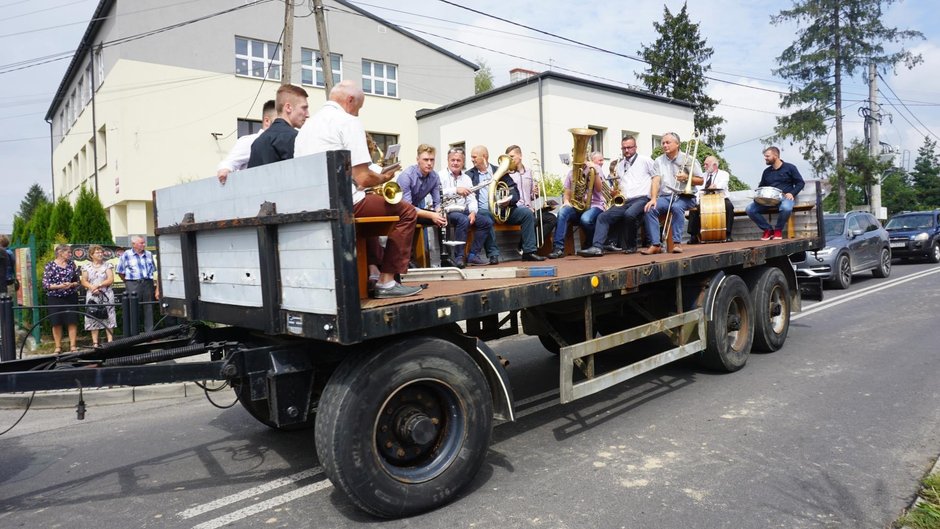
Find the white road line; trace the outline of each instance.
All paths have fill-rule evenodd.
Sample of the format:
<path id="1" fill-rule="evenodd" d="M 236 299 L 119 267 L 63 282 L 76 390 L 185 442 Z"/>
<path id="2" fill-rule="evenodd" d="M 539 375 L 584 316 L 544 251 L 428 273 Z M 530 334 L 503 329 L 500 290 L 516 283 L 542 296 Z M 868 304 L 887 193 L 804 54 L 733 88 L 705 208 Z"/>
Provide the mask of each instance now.
<path id="1" fill-rule="evenodd" d="M 852 293 L 844 294 L 830 300 L 815 305 L 811 308 L 792 316 L 790 321 L 793 321 L 812 314 L 873 293 L 886 289 L 936 273 L 940 273 L 940 268 L 936 268 L 913 274 L 912 275 L 882 283 L 876 286 L 866 288 Z"/>
<path id="2" fill-rule="evenodd" d="M 200 524 L 193 527 L 193 529 L 215 529 L 278 506 L 329 487 L 332 485 L 328 480 L 324 479 L 323 481 L 311 484 L 283 494 L 228 514 Z"/>
<path id="3" fill-rule="evenodd" d="M 315 467 L 310 469 L 270 481 L 261 485 L 247 489 L 241 492 L 224 497 L 211 502 L 188 509 L 177 514 L 181 518 L 186 519 L 194 517 L 211 511 L 264 493 L 293 483 L 301 480 L 316 476 L 322 473 L 322 467 Z"/>

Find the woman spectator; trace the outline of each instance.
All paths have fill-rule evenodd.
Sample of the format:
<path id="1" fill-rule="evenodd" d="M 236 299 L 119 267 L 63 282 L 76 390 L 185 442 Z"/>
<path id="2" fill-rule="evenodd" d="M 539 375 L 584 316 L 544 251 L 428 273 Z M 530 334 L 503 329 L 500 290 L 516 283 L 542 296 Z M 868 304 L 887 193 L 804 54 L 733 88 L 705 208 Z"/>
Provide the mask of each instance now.
<path id="1" fill-rule="evenodd" d="M 99 330 L 104 329 L 106 334 L 107 341 L 111 342 L 113 338 L 112 329 L 116 327 L 115 307 L 113 306 L 114 296 L 111 286 L 114 280 L 113 264 L 104 261 L 104 249 L 98 245 L 91 245 L 88 250 L 91 261 L 83 265 L 81 271 L 81 284 L 86 290 L 85 303 L 89 307 L 85 320 L 85 330 L 90 331 L 94 347 L 100 347 L 99 340 Z M 97 306 L 97 310 L 93 310 Z"/>
<path id="2" fill-rule="evenodd" d="M 48 313 L 51 324 L 56 354 L 61 353 L 62 325 L 67 325 L 71 352 L 77 351 L 76 343 L 78 316 L 75 308 L 67 305 L 78 305 L 77 288 L 79 284 L 78 271 L 74 263 L 71 259 L 71 248 L 65 244 L 57 244 L 54 250 L 55 258 L 45 265 L 42 284 L 47 296 Z"/>

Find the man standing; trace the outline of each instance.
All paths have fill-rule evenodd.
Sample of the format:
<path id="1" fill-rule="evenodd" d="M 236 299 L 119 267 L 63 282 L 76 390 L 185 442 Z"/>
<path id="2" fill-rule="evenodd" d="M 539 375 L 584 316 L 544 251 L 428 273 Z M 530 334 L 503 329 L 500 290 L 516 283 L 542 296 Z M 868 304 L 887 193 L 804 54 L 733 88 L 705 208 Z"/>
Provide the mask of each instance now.
<path id="1" fill-rule="evenodd" d="M 5 277 L 5 290 L 0 290 L 0 292 L 6 291 L 8 295 L 12 298 L 15 303 L 16 299 L 15 258 L 15 253 L 9 249 L 10 240 L 7 235 L 0 235 L 0 252 L 3 252 L 6 265 L 0 269 L 0 273 Z"/>
<path id="2" fill-rule="evenodd" d="M 512 209 L 507 224 L 519 224 L 521 228 L 521 243 L 524 261 L 542 261 L 546 258 L 534 253 L 538 250 L 536 230 L 540 230 L 542 241 L 551 236 L 557 222 L 557 216 L 543 209 L 541 213 L 541 223 L 537 223 L 536 205 L 533 201 L 539 196 L 539 190 L 530 170 L 524 164 L 521 148 L 515 144 L 507 148 L 505 153 L 511 157 L 515 168 L 508 176 L 517 191 L 510 202 Z M 531 231 L 525 227 L 530 222 L 532 226 Z M 526 217 L 532 217 L 530 221 Z"/>
<path id="3" fill-rule="evenodd" d="M 792 212 L 796 196 L 803 188 L 805 184 L 803 179 L 797 168 L 792 164 L 782 161 L 779 149 L 772 145 L 763 151 L 765 162 L 768 166 L 763 173 L 758 187 L 774 187 L 783 192 L 783 198 L 777 208 L 779 213 L 776 222 L 776 226 L 771 226 L 761 214 L 772 208 L 753 202 L 746 209 L 748 216 L 760 228 L 764 230 L 761 240 L 779 239 L 783 238 L 782 231 Z"/>
<path id="4" fill-rule="evenodd" d="M 700 207 L 696 210 L 689 211 L 689 224 L 690 244 L 697 244 L 701 242 L 700 236 L 701 226 L 701 204 L 704 193 L 715 193 L 722 197 L 724 202 L 726 222 L 726 241 L 732 241 L 732 229 L 734 218 L 734 207 L 727 194 L 730 177 L 729 172 L 719 169 L 718 159 L 714 156 L 708 156 L 704 161 L 704 168 L 705 172 L 704 183 L 697 191 L 696 200 Z"/>
<path id="5" fill-rule="evenodd" d="M 553 251 L 547 256 L 553 260 L 564 256 L 564 240 L 567 234 L 568 223 L 578 222 L 586 235 L 586 240 L 593 240 L 596 220 L 606 208 L 606 202 L 603 192 L 603 182 L 604 176 L 602 168 L 604 156 L 599 152 L 592 152 L 589 157 L 590 162 L 583 165 L 581 178 L 587 178 L 591 170 L 596 171 L 592 190 L 588 190 L 589 201 L 582 210 L 576 209 L 572 204 L 572 199 L 584 202 L 585 196 L 573 197 L 574 182 L 573 169 L 569 171 L 564 181 L 563 204 L 560 211 L 554 232 L 553 245 Z"/>
<path id="6" fill-rule="evenodd" d="M 306 90 L 293 85 L 281 85 L 276 94 L 276 109 L 278 116 L 267 130 L 251 144 L 251 153 L 248 163 L 249 168 L 293 158 L 295 149 L 295 139 L 298 133 L 297 129 L 301 127 L 309 116 L 309 110 Z"/>
<path id="7" fill-rule="evenodd" d="M 449 266 L 453 263 L 444 263 L 450 258 L 444 248 L 441 232 L 447 225 L 447 217 L 441 213 L 441 179 L 437 172 L 433 169 L 436 158 L 436 148 L 427 144 L 420 144 L 417 149 L 416 164 L 407 168 L 398 176 L 397 181 L 403 192 L 403 201 L 415 206 L 419 225 L 436 227 L 435 234 L 441 249 L 441 266 Z M 429 209 L 421 208 L 429 196 L 431 201 Z"/>
<path id="8" fill-rule="evenodd" d="M 646 227 L 652 246 L 639 252 L 645 255 L 661 253 L 659 214 L 666 213 L 671 220 L 671 234 L 674 244 L 673 253 L 679 253 L 683 251 L 680 245 L 685 221 L 685 212 L 694 205 L 694 196 L 682 195 L 686 182 L 692 177 L 692 185 L 701 185 L 703 181 L 701 168 L 697 160 L 687 160 L 687 155 L 680 152 L 680 139 L 676 133 L 670 132 L 662 136 L 661 145 L 664 153 L 654 161 L 655 175 L 659 177 L 660 187 L 655 207 L 648 210 L 646 214 Z M 692 175 L 688 174 L 690 162 Z"/>
<path id="9" fill-rule="evenodd" d="M 442 189 L 444 196 L 448 201 L 445 208 L 448 224 L 455 227 L 454 236 L 457 241 L 466 241 L 467 234 L 471 225 L 474 229 L 474 237 L 466 263 L 478 265 L 488 264 L 479 255 L 488 236 L 492 223 L 491 216 L 477 216 L 478 204 L 475 196 L 469 193 L 469 188 L 473 186 L 470 176 L 463 173 L 465 161 L 463 149 L 455 149 L 448 151 L 448 169 L 446 174 L 442 179 Z M 455 264 L 459 269 L 464 266 L 464 252 L 465 244 L 453 247 Z"/>
<path id="10" fill-rule="evenodd" d="M 476 193 L 478 207 L 477 214 L 478 219 L 485 216 L 489 219 L 490 228 L 484 246 L 490 264 L 498 264 L 500 255 L 496 240 L 494 222 L 489 207 L 489 186 L 485 186 Z M 481 145 L 474 147 L 471 151 L 471 159 L 474 166 L 466 172 L 470 177 L 473 186 L 490 181 L 498 168 L 490 163 L 488 159 L 488 149 Z"/>
<path id="11" fill-rule="evenodd" d="M 367 147 L 365 130 L 357 116 L 364 102 L 364 92 L 351 81 L 345 80 L 334 86 L 329 95 L 329 100 L 313 118 L 304 124 L 297 136 L 295 154 L 301 156 L 335 150 L 350 150 L 353 212 L 355 217 L 398 216 L 399 220 L 390 233 L 381 261 L 380 274 L 372 294 L 376 298 L 390 298 L 414 295 L 421 291 L 420 287 L 403 286 L 395 280 L 395 274 L 406 274 L 416 219 L 415 208 L 404 201 L 390 205 L 381 195 L 364 191 L 388 181 L 394 176 L 393 172 L 378 173 L 369 169 L 371 158 Z M 374 262 L 378 262 L 378 256 L 373 256 Z"/>
<path id="12" fill-rule="evenodd" d="M 154 275 L 156 271 L 152 253 L 145 249 L 146 241 L 145 237 L 141 235 L 133 235 L 131 239 L 132 248 L 126 250 L 119 259 L 116 272 L 125 283 L 125 296 L 135 291 L 139 302 L 143 304 L 145 332 L 150 332 L 153 328 L 153 303 L 148 303 L 160 299 L 159 287 L 154 281 Z M 131 324 L 136 325 L 137 321 Z"/>
<path id="13" fill-rule="evenodd" d="M 261 130 L 255 133 L 246 135 L 237 139 L 234 145 L 224 160 L 220 162 L 217 168 L 217 177 L 220 183 L 224 185 L 228 176 L 231 172 L 240 170 L 246 168 L 251 154 L 251 146 L 256 139 L 266 130 L 277 117 L 276 104 L 274 100 L 269 100 L 263 105 L 262 116 Z"/>
<path id="14" fill-rule="evenodd" d="M 622 160 L 616 165 L 616 171 L 611 173 L 611 178 L 619 178 L 620 196 L 624 197 L 625 203 L 620 206 L 613 206 L 598 217 L 591 248 L 583 250 L 578 254 L 586 257 L 601 256 L 604 249 L 615 252 L 616 248 L 604 246 L 611 227 L 623 220 L 625 247 L 623 251 L 628 254 L 636 252 L 637 225 L 641 216 L 655 207 L 656 203 L 651 197 L 657 196 L 659 187 L 659 177 L 655 175 L 655 164 L 649 156 L 638 154 L 635 137 L 627 136 L 622 141 Z"/>

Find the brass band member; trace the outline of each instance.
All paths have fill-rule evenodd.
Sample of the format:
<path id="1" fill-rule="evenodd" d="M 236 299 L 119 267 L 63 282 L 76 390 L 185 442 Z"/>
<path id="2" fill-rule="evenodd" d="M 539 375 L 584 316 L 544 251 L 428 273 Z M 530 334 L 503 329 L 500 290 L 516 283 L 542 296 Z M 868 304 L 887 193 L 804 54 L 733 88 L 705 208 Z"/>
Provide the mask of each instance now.
<path id="1" fill-rule="evenodd" d="M 599 215 L 606 209 L 606 202 L 603 191 L 603 165 L 604 157 L 602 153 L 595 151 L 590 154 L 589 159 L 590 163 L 584 164 L 582 176 L 586 177 L 591 169 L 595 171 L 594 185 L 591 195 L 589 207 L 582 211 L 577 209 L 571 205 L 573 184 L 573 170 L 569 170 L 564 183 L 563 205 L 557 218 L 557 225 L 554 232 L 553 249 L 549 256 L 552 260 L 564 256 L 564 239 L 567 234 L 568 223 L 577 222 L 585 232 L 587 240 L 593 240 L 595 232 L 595 224 Z M 583 200 L 584 196 L 577 199 Z"/>
<path id="2" fill-rule="evenodd" d="M 696 196 L 697 203 L 701 204 L 701 198 L 705 192 L 716 193 L 723 197 L 726 217 L 726 241 L 730 242 L 732 238 L 732 229 L 734 218 L 734 207 L 727 194 L 730 177 L 729 172 L 719 169 L 719 160 L 714 156 L 708 156 L 704 161 L 704 169 L 705 173 L 703 186 L 699 187 Z M 701 226 L 701 214 L 700 209 L 690 210 L 688 232 L 690 236 L 689 244 L 697 244 L 701 242 L 700 236 Z"/>
<path id="3" fill-rule="evenodd" d="M 701 185 L 703 181 L 701 168 L 697 160 L 688 160 L 686 153 L 680 152 L 680 139 L 676 133 L 670 132 L 663 135 L 661 142 L 663 153 L 654 162 L 656 175 L 661 178 L 655 207 L 648 210 L 646 214 L 646 228 L 651 241 L 651 246 L 641 251 L 645 256 L 661 252 L 659 215 L 671 209 L 671 234 L 674 244 L 673 253 L 679 253 L 683 251 L 680 245 L 685 221 L 685 212 L 694 205 L 694 196 L 686 196 L 682 194 L 687 181 L 691 177 L 693 185 Z M 685 172 L 688 161 L 692 162 L 691 176 Z"/>
<path id="4" fill-rule="evenodd" d="M 484 244 L 484 248 L 490 265 L 498 264 L 500 252 L 495 240 L 495 230 L 492 215 L 489 209 L 489 191 L 488 186 L 484 186 L 476 192 L 478 208 L 476 218 L 487 217 L 490 222 L 490 228 Z M 471 152 L 471 159 L 473 166 L 466 172 L 474 186 L 491 181 L 498 168 L 489 162 L 488 150 L 484 145 L 474 146 Z"/>
<path id="5" fill-rule="evenodd" d="M 542 223 L 537 226 L 533 201 L 539 196 L 538 185 L 534 180 L 531 171 L 525 167 L 521 148 L 515 144 L 506 149 L 505 153 L 513 159 L 515 170 L 504 176 L 503 180 L 511 183 L 510 188 L 513 194 L 510 203 L 512 210 L 507 224 L 518 224 L 521 228 L 521 241 L 522 257 L 524 261 L 543 261 L 544 257 L 537 255 L 537 241 L 536 230 L 541 230 L 542 240 L 546 239 L 553 231 L 557 222 L 555 215 L 545 210 L 542 211 Z"/>
<path id="6" fill-rule="evenodd" d="M 436 148 L 427 144 L 418 145 L 416 164 L 407 168 L 398 176 L 397 181 L 403 192 L 403 201 L 415 206 L 418 218 L 416 224 L 424 226 L 434 226 L 438 228 L 434 232 L 441 246 L 441 266 L 451 266 L 442 243 L 440 233 L 447 224 L 447 217 L 441 213 L 441 180 L 434 168 L 436 156 Z M 427 197 L 430 197 L 431 203 L 429 209 L 422 209 Z"/>
<path id="7" fill-rule="evenodd" d="M 444 205 L 448 224 L 454 227 L 454 238 L 458 241 L 466 241 L 469 228 L 473 225 L 474 233 L 473 240 L 466 263 L 476 265 L 483 265 L 488 263 L 479 256 L 493 223 L 491 216 L 485 215 L 477 216 L 478 206 L 476 198 L 470 191 L 472 184 L 470 176 L 463 173 L 465 161 L 463 149 L 455 148 L 448 151 L 448 167 L 446 175 L 442 177 L 442 190 L 444 194 Z M 464 255 L 465 244 L 453 247 L 454 256 L 453 260 L 456 267 L 461 268 L 465 267 Z"/>

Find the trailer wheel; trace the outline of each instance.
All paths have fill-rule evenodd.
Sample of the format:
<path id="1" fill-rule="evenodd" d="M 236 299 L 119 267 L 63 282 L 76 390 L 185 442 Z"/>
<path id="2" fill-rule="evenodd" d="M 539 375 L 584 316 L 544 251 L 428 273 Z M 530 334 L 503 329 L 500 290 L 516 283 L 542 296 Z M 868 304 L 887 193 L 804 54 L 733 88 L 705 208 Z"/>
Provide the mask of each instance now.
<path id="1" fill-rule="evenodd" d="M 719 291 L 711 308 L 711 317 L 708 322 L 706 336 L 706 347 L 702 356 L 702 363 L 709 368 L 729 372 L 736 371 L 745 365 L 751 348 L 754 332 L 754 313 L 748 289 L 743 280 L 739 276 L 731 275 L 726 278 Z"/>
<path id="2" fill-rule="evenodd" d="M 311 411 L 305 421 L 285 426 L 279 426 L 270 419 L 270 414 L 268 400 L 255 401 L 251 400 L 250 390 L 247 381 L 241 382 L 236 382 L 232 381 L 232 387 L 241 405 L 250 415 L 263 424 L 271 428 L 286 431 L 293 431 L 307 429 L 314 427 L 315 423 L 315 414 Z"/>
<path id="3" fill-rule="evenodd" d="M 441 339 L 422 337 L 397 342 L 379 350 L 366 352 L 347 358 L 331 377 L 321 398 L 317 417 L 315 438 L 318 457 L 327 477 L 359 508 L 375 516 L 389 518 L 413 515 L 448 503 L 472 480 L 481 466 L 488 448 L 492 426 L 493 405 L 487 383 L 477 364 L 457 346 Z"/>
<path id="4" fill-rule="evenodd" d="M 773 352 L 779 350 L 784 344 L 787 337 L 791 310 L 789 286 L 783 273 L 779 268 L 769 267 L 762 270 L 756 278 L 750 285 L 750 293 L 755 315 L 755 324 L 753 344 L 753 348 L 760 351 Z"/>

